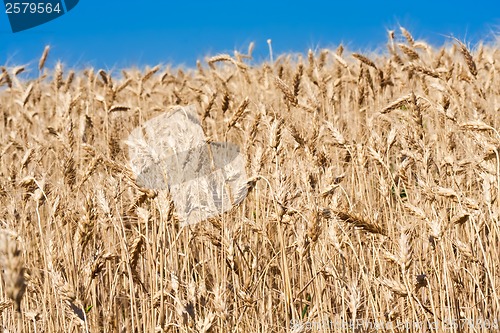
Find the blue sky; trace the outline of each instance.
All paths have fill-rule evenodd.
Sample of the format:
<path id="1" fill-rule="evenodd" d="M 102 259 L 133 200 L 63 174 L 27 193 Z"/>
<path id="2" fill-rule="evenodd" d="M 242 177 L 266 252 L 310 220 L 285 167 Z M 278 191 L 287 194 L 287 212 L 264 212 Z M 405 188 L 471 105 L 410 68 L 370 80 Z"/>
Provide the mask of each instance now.
<path id="1" fill-rule="evenodd" d="M 433 44 L 439 44 L 450 40 L 447 36 L 452 35 L 473 45 L 482 39 L 492 40 L 495 32 L 500 30 L 500 1 L 389 1 L 255 1 L 171 1 L 149 0 L 140 1 L 116 0 L 81 0 L 74 9 L 61 17 L 45 24 L 22 32 L 12 33 L 3 6 L 0 15 L 0 65 L 35 64 L 47 43 L 52 47 L 48 65 L 60 60 L 69 67 L 80 68 L 86 66 L 108 69 L 118 69 L 135 65 L 140 66 L 162 64 L 194 66 L 197 58 L 203 60 L 205 56 L 221 53 L 232 53 L 235 49 L 244 52 L 252 40 L 256 45 L 255 54 L 256 60 L 264 60 L 268 55 L 267 38 L 272 39 L 274 55 L 289 52 L 306 52 L 310 48 L 336 47 L 341 41 L 352 50 L 366 52 L 384 48 L 388 29 L 394 29 L 401 25 L 407 28 L 417 39 L 421 38 Z"/>

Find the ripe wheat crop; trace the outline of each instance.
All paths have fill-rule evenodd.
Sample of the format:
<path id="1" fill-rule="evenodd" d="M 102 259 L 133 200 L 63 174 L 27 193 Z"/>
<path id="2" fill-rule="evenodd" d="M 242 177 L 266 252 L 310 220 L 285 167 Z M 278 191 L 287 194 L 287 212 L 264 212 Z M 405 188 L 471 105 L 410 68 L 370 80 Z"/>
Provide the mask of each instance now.
<path id="1" fill-rule="evenodd" d="M 110 73 L 101 69 L 67 70 L 61 62 L 48 69 L 49 47 L 44 50 L 35 74 L 26 76 L 24 67 L 0 67 L 0 324 L 6 332 L 301 332 L 324 330 L 341 331 L 340 325 L 354 324 L 350 331 L 365 332 L 381 331 L 374 324 L 383 324 L 386 331 L 406 332 L 408 323 L 423 325 L 413 331 L 490 332 L 500 315 L 499 217 L 500 199 L 500 133 L 500 51 L 495 45 L 479 45 L 473 50 L 457 39 L 438 49 L 414 38 L 403 28 L 400 35 L 390 31 L 387 54 L 372 56 L 348 52 L 341 46 L 303 55 L 283 55 L 261 64 L 252 63 L 252 52 L 217 55 L 187 71 L 163 66 Z M 182 226 L 170 192 L 142 187 L 130 165 L 126 139 L 135 128 L 179 105 L 195 109 L 208 141 L 236 143 L 245 159 L 248 195 L 228 212 L 193 225 Z"/>

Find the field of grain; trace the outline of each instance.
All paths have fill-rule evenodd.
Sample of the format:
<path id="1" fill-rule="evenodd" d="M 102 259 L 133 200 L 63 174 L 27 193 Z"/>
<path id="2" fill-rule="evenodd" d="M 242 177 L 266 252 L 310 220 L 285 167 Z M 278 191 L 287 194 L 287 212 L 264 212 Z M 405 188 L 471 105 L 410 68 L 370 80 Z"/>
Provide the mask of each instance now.
<path id="1" fill-rule="evenodd" d="M 0 324 L 5 332 L 304 332 L 316 331 L 385 332 L 488 332 L 500 324 L 499 210 L 500 206 L 500 133 L 500 49 L 493 45 L 469 47 L 456 39 L 439 49 L 413 39 L 408 31 L 389 32 L 387 53 L 373 56 L 345 51 L 343 47 L 300 55 L 283 55 L 263 63 L 254 63 L 250 52 L 215 56 L 186 71 L 165 66 L 109 72 L 91 68 L 74 73 L 68 64 L 46 67 L 50 52 L 47 47 L 37 67 L 26 77 L 23 67 L 0 67 Z M 133 129 L 176 105 L 194 105 L 208 140 L 237 143 L 246 161 L 248 195 L 245 200 L 225 214 L 193 225 L 181 226 L 169 193 L 141 187 L 130 167 L 126 139 Z"/>

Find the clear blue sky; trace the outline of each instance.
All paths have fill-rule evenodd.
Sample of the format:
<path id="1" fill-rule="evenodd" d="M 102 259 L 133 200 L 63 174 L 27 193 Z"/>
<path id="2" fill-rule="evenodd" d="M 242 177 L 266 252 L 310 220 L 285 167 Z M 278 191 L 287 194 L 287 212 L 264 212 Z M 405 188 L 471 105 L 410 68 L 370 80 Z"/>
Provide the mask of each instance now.
<path id="1" fill-rule="evenodd" d="M 207 55 L 230 52 L 236 49 L 244 52 L 251 41 L 256 43 L 256 58 L 261 60 L 268 56 L 267 38 L 271 38 L 275 55 L 285 52 L 306 52 L 310 48 L 336 47 L 341 41 L 350 49 L 364 52 L 384 48 L 387 29 L 396 29 L 399 24 L 409 29 L 416 38 L 421 38 L 433 44 L 440 44 L 452 35 L 473 45 L 480 39 L 492 40 L 495 31 L 500 31 L 500 0 L 492 1 L 391 1 L 271 1 L 178 1 L 146 0 L 142 1 L 116 0 L 81 0 L 74 9 L 56 20 L 23 32 L 12 33 L 2 4 L 0 4 L 0 65 L 36 64 L 45 44 L 53 46 L 48 65 L 59 59 L 69 67 L 93 66 L 98 68 L 117 69 L 134 65 L 142 66 L 162 63 L 166 64 L 194 66 L 196 59 L 202 59 Z"/>

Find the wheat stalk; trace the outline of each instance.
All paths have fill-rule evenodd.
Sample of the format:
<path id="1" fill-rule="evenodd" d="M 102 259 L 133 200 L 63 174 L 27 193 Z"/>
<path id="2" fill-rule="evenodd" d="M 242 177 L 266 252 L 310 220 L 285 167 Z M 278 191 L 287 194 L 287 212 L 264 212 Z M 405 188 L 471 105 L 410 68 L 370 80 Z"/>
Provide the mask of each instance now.
<path id="1" fill-rule="evenodd" d="M 48 45 L 46 46 L 45 47 L 41 57 L 39 61 L 38 68 L 41 72 L 44 67 L 50 50 L 50 46 Z"/>

